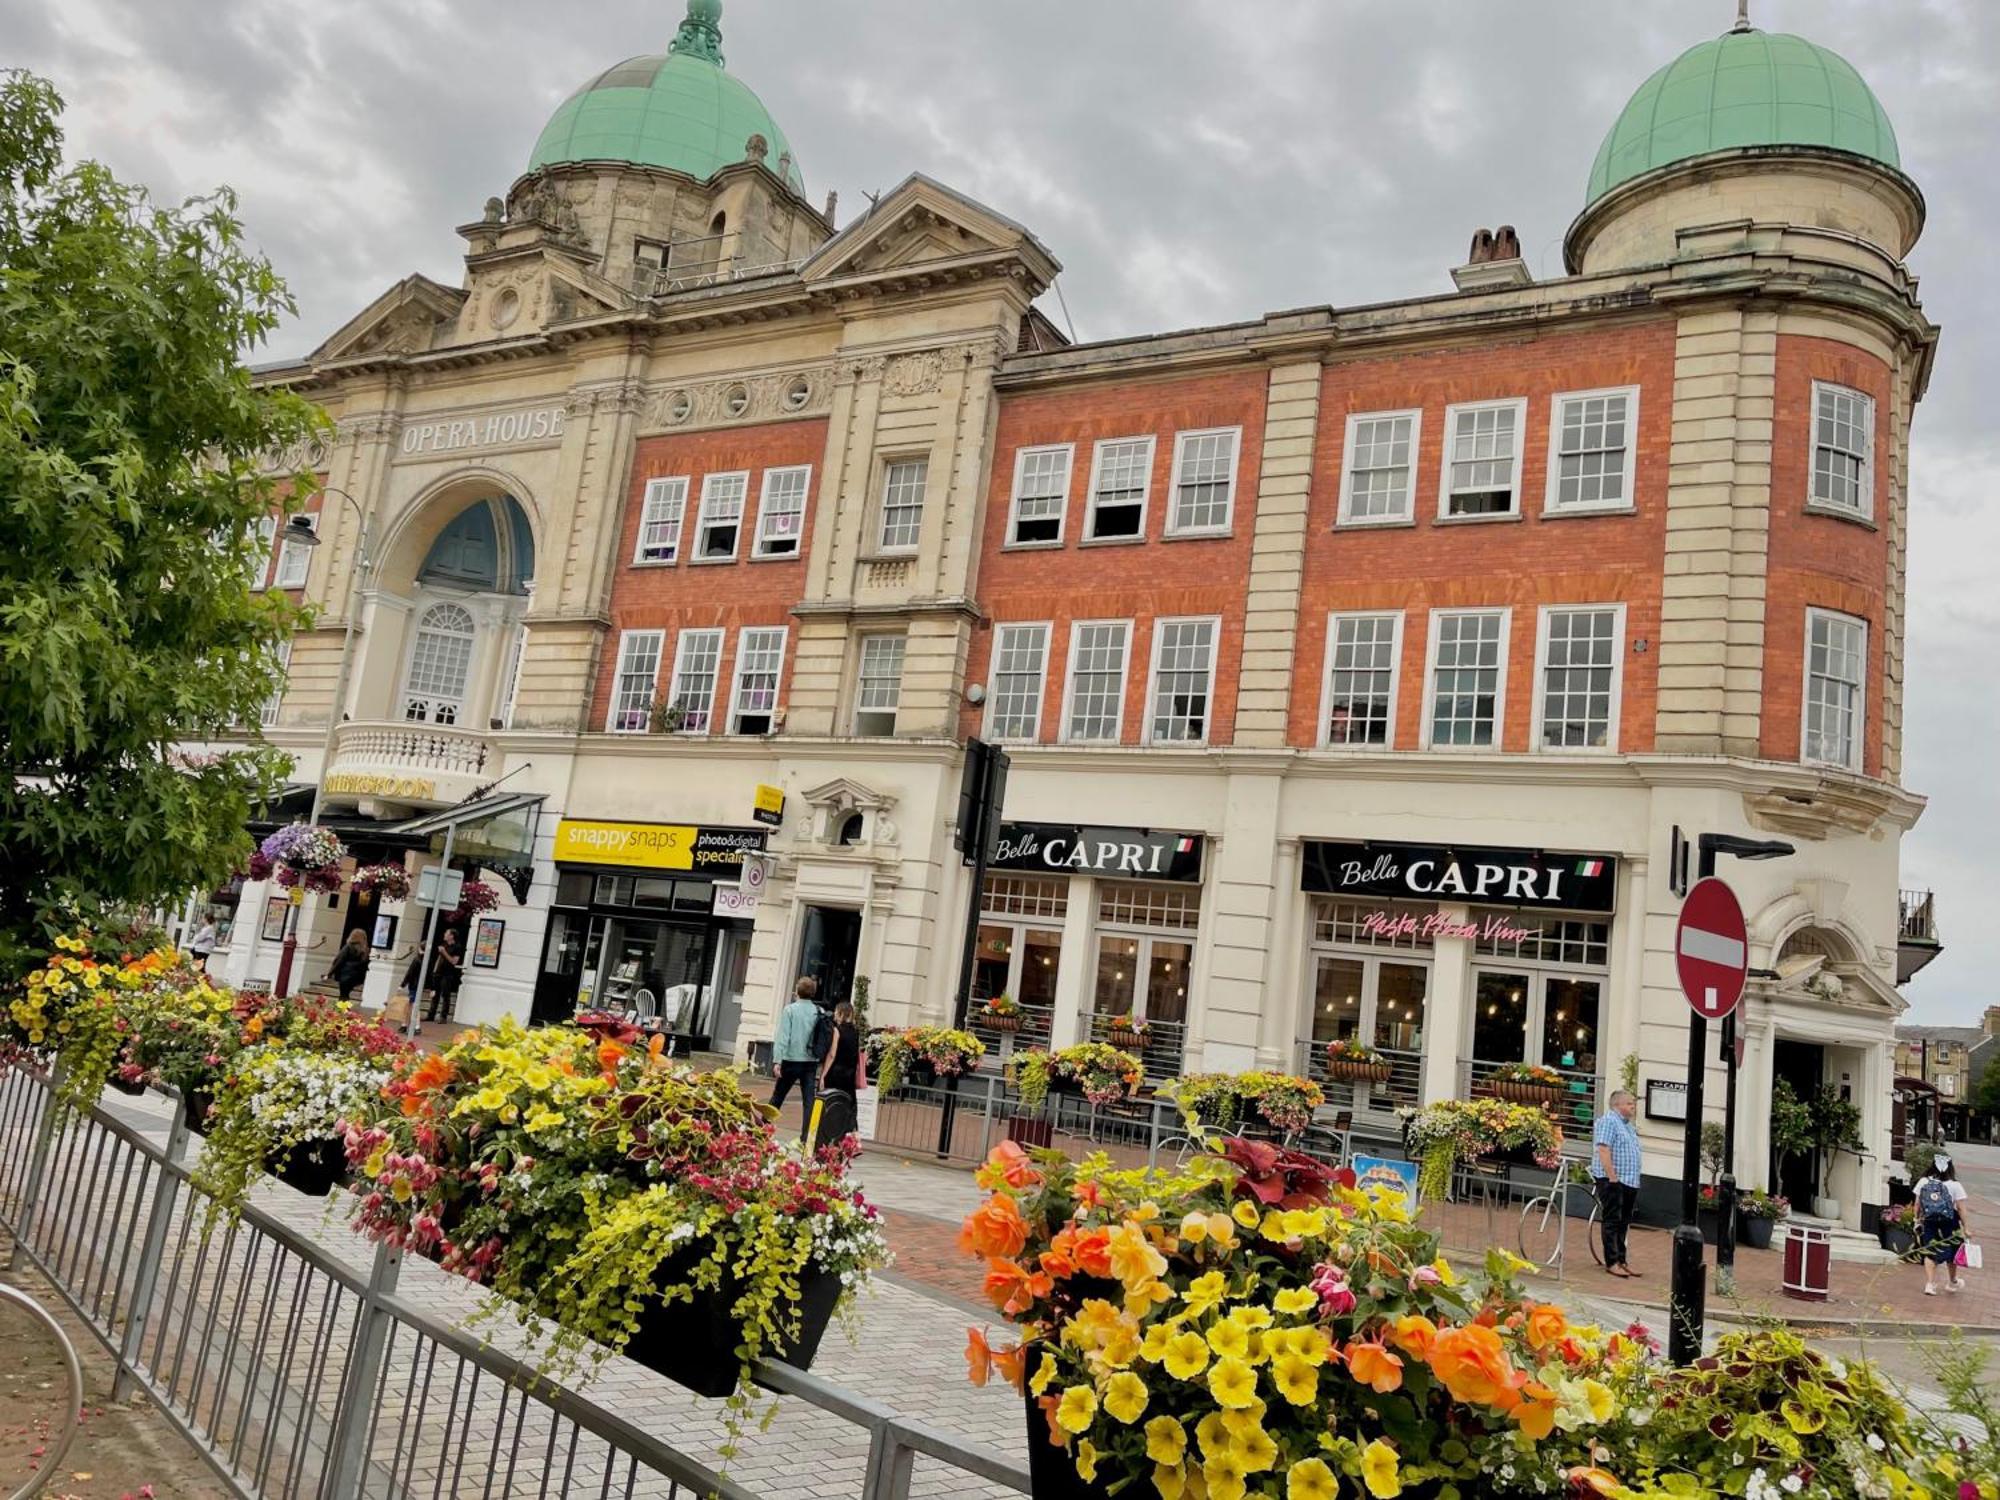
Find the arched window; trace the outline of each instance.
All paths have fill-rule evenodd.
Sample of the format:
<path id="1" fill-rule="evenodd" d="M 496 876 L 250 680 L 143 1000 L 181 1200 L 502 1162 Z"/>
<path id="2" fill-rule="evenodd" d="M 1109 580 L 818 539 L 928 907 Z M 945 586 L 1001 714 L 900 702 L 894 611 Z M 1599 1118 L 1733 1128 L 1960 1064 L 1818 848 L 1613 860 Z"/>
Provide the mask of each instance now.
<path id="1" fill-rule="evenodd" d="M 418 623 L 405 689 L 406 720 L 448 725 L 456 724 L 463 709 L 476 628 L 471 613 L 455 603 L 438 603 L 425 611 Z"/>

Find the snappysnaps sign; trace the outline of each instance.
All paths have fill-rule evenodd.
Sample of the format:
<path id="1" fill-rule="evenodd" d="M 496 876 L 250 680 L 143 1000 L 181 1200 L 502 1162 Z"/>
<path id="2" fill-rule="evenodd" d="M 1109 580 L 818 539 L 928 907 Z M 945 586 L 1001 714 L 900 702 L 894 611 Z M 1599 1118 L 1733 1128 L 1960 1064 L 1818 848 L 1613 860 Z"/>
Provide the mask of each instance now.
<path id="1" fill-rule="evenodd" d="M 1308 892 L 1368 898 L 1455 902 L 1608 913 L 1615 909 L 1617 862 L 1614 856 L 1563 854 L 1524 849 L 1438 846 L 1389 842 L 1350 843 L 1308 840 L 1303 843 L 1301 885 Z"/>

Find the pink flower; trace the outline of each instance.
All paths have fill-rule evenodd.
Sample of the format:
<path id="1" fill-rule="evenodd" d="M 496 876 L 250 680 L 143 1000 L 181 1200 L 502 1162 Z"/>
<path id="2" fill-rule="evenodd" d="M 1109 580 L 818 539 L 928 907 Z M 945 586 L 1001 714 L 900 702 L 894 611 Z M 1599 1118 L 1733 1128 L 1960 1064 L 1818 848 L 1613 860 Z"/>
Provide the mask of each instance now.
<path id="1" fill-rule="evenodd" d="M 1356 1298 L 1347 1285 L 1345 1270 L 1327 1263 L 1323 1263 L 1315 1268 L 1311 1288 L 1320 1299 L 1322 1317 L 1340 1316 L 1352 1311 L 1356 1305 Z"/>
<path id="2" fill-rule="evenodd" d="M 1415 1268 L 1409 1279 L 1412 1290 L 1422 1287 L 1442 1284 L 1442 1274 L 1430 1265 L 1423 1265 Z"/>

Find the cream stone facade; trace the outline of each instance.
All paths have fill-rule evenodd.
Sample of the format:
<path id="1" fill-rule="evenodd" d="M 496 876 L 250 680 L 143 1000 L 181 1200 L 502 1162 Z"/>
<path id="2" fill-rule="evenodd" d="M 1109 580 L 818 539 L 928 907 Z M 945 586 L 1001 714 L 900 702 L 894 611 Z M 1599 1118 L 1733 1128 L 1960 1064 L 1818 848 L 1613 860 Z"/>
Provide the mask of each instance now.
<path id="1" fill-rule="evenodd" d="M 1842 152 L 1777 144 L 1704 155 L 1611 188 L 1571 228 L 1569 277 L 1535 284 L 1520 267 L 1468 268 L 1467 290 L 1360 308 L 1310 308 L 1214 328 L 1072 347 L 1034 307 L 1060 267 L 1027 228 L 920 175 L 838 230 L 760 133 L 712 174 L 615 159 L 544 162 L 467 226 L 463 285 L 406 277 L 303 361 L 263 372 L 322 403 L 334 421 L 302 592 L 319 608 L 264 737 L 289 751 L 351 845 L 425 867 L 437 851 L 407 825 L 477 798 L 533 795 L 531 841 L 458 997 L 459 1018 L 550 1017 L 647 993 L 694 1044 L 745 1057 L 800 973 L 871 982 L 875 1023 L 949 1022 L 971 879 L 952 842 L 964 737 L 1009 742 L 1007 819 L 1022 853 L 983 892 L 978 993 L 1014 992 L 1058 1046 L 1146 1014 L 1148 1070 L 1324 1069 L 1325 1040 L 1358 1035 L 1394 1059 L 1389 1082 L 1332 1087 L 1363 1129 L 1393 1137 L 1396 1107 L 1467 1093 L 1504 1062 L 1544 1063 L 1565 1075 L 1580 1128 L 1634 1060 L 1650 1176 L 1677 1175 L 1687 1010 L 1674 975 L 1675 831 L 1793 840 L 1791 859 L 1725 868 L 1752 922 L 1737 1173 L 1765 1182 L 1773 1081 L 1845 1088 L 1863 1109 L 1869 1155 L 1842 1158 L 1829 1188 L 1851 1222 L 1884 1197 L 1897 992 L 1898 844 L 1923 807 L 1900 783 L 1908 433 L 1936 342 L 1904 265 L 1923 203 L 1901 171 Z M 1846 516 L 1810 504 L 1821 384 L 1872 401 L 1861 502 Z M 1571 396 L 1610 391 L 1623 479 L 1613 504 L 1565 502 Z M 1458 515 L 1461 408 L 1504 409 L 1511 476 Z M 1379 470 L 1402 509 L 1356 519 L 1354 422 L 1387 413 L 1408 452 Z M 273 973 L 264 889 L 246 885 L 221 967 L 236 982 Z M 570 861 L 578 833 L 657 824 L 659 855 Z M 303 915 L 307 974 L 318 972 L 356 911 L 345 892 Z M 368 999 L 399 983 L 419 916 L 413 899 L 379 948 Z M 1382 623 L 1375 677 L 1334 660 L 1358 618 Z M 1858 682 L 1807 667 L 1824 656 L 1859 626 Z M 1572 628 L 1597 632 L 1571 686 L 1550 642 Z M 1401 893 L 1338 872 L 1387 857 L 1407 880 Z M 773 864 L 751 910 L 735 894 L 759 845 Z M 776 828 L 752 815 L 760 786 L 785 794 Z M 803 469 L 810 500 L 781 513 L 784 476 Z M 346 630 L 354 668 L 333 702 Z"/>

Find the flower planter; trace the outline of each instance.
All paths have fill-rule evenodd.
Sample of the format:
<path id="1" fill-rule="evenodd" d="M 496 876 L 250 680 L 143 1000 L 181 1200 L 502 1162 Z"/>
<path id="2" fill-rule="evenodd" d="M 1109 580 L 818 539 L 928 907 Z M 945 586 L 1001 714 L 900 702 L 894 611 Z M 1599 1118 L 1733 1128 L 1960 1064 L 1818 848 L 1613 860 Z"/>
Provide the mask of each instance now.
<path id="1" fill-rule="evenodd" d="M 1832 1197 L 1815 1196 L 1811 1201 L 1815 1217 L 1838 1222 L 1842 1217 L 1840 1200 Z"/>
<path id="2" fill-rule="evenodd" d="M 191 1088 L 182 1091 L 182 1110 L 187 1129 L 196 1134 L 205 1134 L 208 1117 L 213 1105 L 213 1091 L 205 1088 Z"/>
<path id="3" fill-rule="evenodd" d="M 989 1028 L 997 1033 L 1008 1034 L 1020 1031 L 1021 1019 L 1017 1016 L 989 1016 L 984 1019 Z"/>
<path id="4" fill-rule="evenodd" d="M 309 1197 L 325 1197 L 346 1178 L 346 1157 L 343 1143 L 337 1139 L 323 1138 L 302 1143 L 288 1152 L 274 1154 L 266 1160 L 267 1171 L 288 1186 Z"/>
<path id="5" fill-rule="evenodd" d="M 1015 1116 L 1008 1121 L 1007 1139 L 1026 1148 L 1051 1148 L 1053 1144 L 1053 1123 L 1045 1118 L 1026 1116 Z"/>
<path id="6" fill-rule="evenodd" d="M 1533 1148 L 1528 1146 L 1513 1146 L 1494 1149 L 1480 1153 L 1477 1159 L 1512 1167 L 1523 1167 L 1544 1170 L 1536 1160 Z"/>
<path id="7" fill-rule="evenodd" d="M 1109 1496 L 1108 1477 L 1115 1477 L 1118 1468 L 1108 1458 L 1101 1462 L 1099 1480 L 1087 1484 L 1076 1472 L 1072 1453 L 1050 1442 L 1047 1420 L 1035 1397 L 1029 1396 L 1026 1407 L 1028 1462 L 1033 1500 L 1103 1500 Z M 1128 1492 L 1141 1490 L 1142 1485 L 1127 1486 Z"/>
<path id="8" fill-rule="evenodd" d="M 1883 1228 L 1880 1239 L 1883 1248 L 1904 1259 L 1910 1259 L 1916 1250 L 1915 1235 L 1910 1229 L 1894 1226 Z"/>
<path id="9" fill-rule="evenodd" d="M 1738 1241 L 1740 1245 L 1755 1249 L 1768 1249 L 1772 1241 L 1776 1220 L 1760 1215 L 1753 1216 L 1743 1214 L 1739 1211 L 1737 1226 Z"/>
<path id="10" fill-rule="evenodd" d="M 626 1356 L 703 1397 L 720 1398 L 733 1394 L 739 1379 L 737 1348 L 743 1336 L 732 1310 L 742 1291 L 735 1281 L 727 1281 L 712 1291 L 697 1291 L 691 1301 L 649 1302 L 625 1351 Z M 800 1276 L 799 1329 L 796 1339 L 775 1339 L 762 1350 L 763 1357 L 782 1360 L 802 1370 L 810 1368 L 843 1289 L 838 1274 L 809 1269 Z M 698 1262 L 691 1256 L 675 1256 L 660 1267 L 659 1278 L 665 1282 L 684 1281 Z"/>
<path id="11" fill-rule="evenodd" d="M 114 1073 L 106 1080 L 112 1089 L 128 1096 L 136 1097 L 143 1096 L 147 1091 L 147 1083 L 129 1081 Z"/>
<path id="12" fill-rule="evenodd" d="M 1373 1084 L 1387 1082 L 1392 1075 L 1392 1065 L 1385 1061 L 1369 1062 L 1336 1059 L 1328 1062 L 1326 1071 L 1329 1078 L 1344 1082 Z"/>
<path id="13" fill-rule="evenodd" d="M 1130 1050 L 1144 1047 L 1146 1038 L 1140 1033 L 1111 1028 L 1108 1033 L 1109 1044 L 1122 1050 Z"/>
<path id="14" fill-rule="evenodd" d="M 1705 1207 L 1698 1209 L 1697 1219 L 1704 1245 L 1719 1245 L 1720 1210 L 1716 1208 Z"/>
<path id="15" fill-rule="evenodd" d="M 1567 1091 L 1559 1086 L 1528 1081 L 1493 1079 L 1488 1082 L 1489 1091 L 1496 1097 L 1512 1103 L 1550 1108 L 1560 1105 Z"/>

